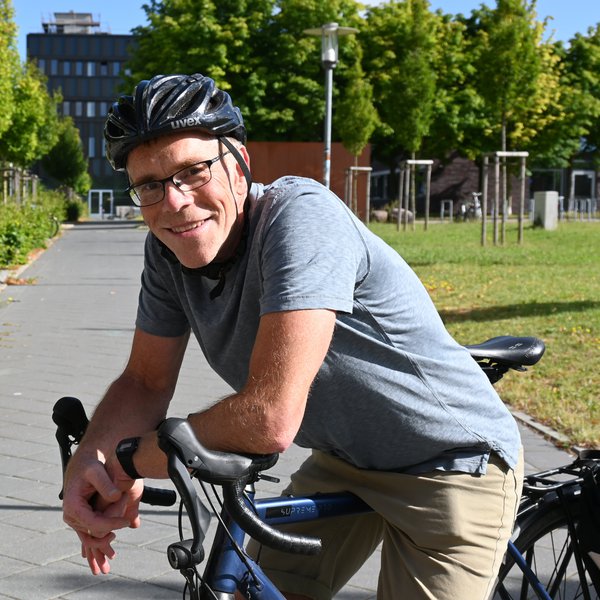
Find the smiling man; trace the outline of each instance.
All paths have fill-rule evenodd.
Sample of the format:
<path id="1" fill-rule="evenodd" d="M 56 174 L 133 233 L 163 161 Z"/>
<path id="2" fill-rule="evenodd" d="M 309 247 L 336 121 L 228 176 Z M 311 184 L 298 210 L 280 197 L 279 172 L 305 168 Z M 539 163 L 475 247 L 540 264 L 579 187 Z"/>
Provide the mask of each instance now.
<path id="1" fill-rule="evenodd" d="M 293 441 L 314 451 L 293 477 L 289 493 L 352 491 L 373 507 L 374 514 L 299 526 L 300 531 L 323 538 L 323 552 L 317 557 L 283 555 L 263 547 L 260 562 L 288 599 L 331 599 L 383 540 L 378 598 L 432 599 L 487 598 L 503 556 L 519 497 L 522 474 L 520 439 L 514 420 L 470 354 L 450 337 L 423 286 L 402 258 L 360 223 L 339 199 L 315 181 L 289 176 L 267 185 L 252 183 L 245 130 L 240 112 L 210 78 L 197 74 L 161 76 L 139 83 L 132 96 L 122 96 L 109 112 L 105 130 L 107 157 L 115 169 L 127 172 L 131 197 L 149 226 L 135 332 L 129 361 L 97 407 L 84 438 L 70 463 L 65 480 L 64 519 L 76 530 L 92 573 L 108 573 L 116 529 L 139 525 L 138 504 L 143 477 L 167 477 L 165 458 L 157 446 L 156 428 L 168 411 L 190 333 L 197 339 L 210 364 L 235 392 L 210 407 L 187 417 L 201 442 L 212 449 L 256 453 L 283 452 Z"/>

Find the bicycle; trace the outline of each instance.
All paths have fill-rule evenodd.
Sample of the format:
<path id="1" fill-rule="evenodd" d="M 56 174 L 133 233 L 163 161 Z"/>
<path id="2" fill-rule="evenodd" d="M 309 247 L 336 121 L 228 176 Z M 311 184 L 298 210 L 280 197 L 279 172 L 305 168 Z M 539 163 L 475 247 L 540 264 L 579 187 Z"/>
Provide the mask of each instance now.
<path id="1" fill-rule="evenodd" d="M 480 200 L 482 193 L 480 192 L 471 192 L 472 199 L 468 202 L 462 200 L 459 204 L 458 215 L 464 222 L 480 220 L 482 216 L 482 212 Z"/>
<path id="2" fill-rule="evenodd" d="M 51 214 L 49 218 L 50 222 L 50 233 L 49 238 L 53 238 L 57 236 L 60 230 L 61 226 L 59 219 L 53 214 Z"/>
<path id="3" fill-rule="evenodd" d="M 278 455 L 250 456 L 209 451 L 202 446 L 185 419 L 167 418 L 158 429 L 159 445 L 167 455 L 169 475 L 181 498 L 179 517 L 180 541 L 170 545 L 166 551 L 172 567 L 180 571 L 185 580 L 183 596 L 201 600 L 233 600 L 237 588 L 245 597 L 255 600 L 284 600 L 282 596 L 256 562 L 243 551 L 246 533 L 261 543 L 286 551 L 310 554 L 318 553 L 321 540 L 285 533 L 273 527 L 278 525 L 316 519 L 369 512 L 371 508 L 356 496 L 345 492 L 301 497 L 280 497 L 255 499 L 255 483 L 260 480 L 278 481 L 264 473 L 277 462 Z M 526 553 L 539 539 L 538 533 L 550 532 L 563 523 L 560 516 L 554 516 L 555 505 L 544 499 L 546 493 L 532 493 L 529 489 L 539 489 L 539 484 L 526 488 L 513 536 L 500 575 L 495 597 L 509 600 L 514 567 L 518 568 L 521 575 L 520 583 L 534 590 L 535 596 L 520 597 L 554 598 L 540 582 L 534 571 L 537 566 Z M 493 384 L 509 370 L 521 371 L 538 362 L 544 351 L 544 343 L 536 338 L 521 338 L 501 336 L 467 348 Z M 57 434 L 64 466 L 70 456 L 70 447 L 80 441 L 88 421 L 79 402 L 72 398 L 63 398 L 55 404 L 53 417 L 58 426 Z M 197 480 L 218 523 L 203 575 L 199 575 L 198 568 L 206 556 L 203 547 L 211 513 L 198 495 L 192 479 Z M 186 540 L 183 531 L 183 506 L 186 510 L 193 536 Z M 216 490 L 216 486 L 222 487 L 222 501 Z M 582 486 L 580 482 L 571 484 L 572 489 Z M 151 492 L 152 501 L 156 502 L 155 492 Z M 548 493 L 557 493 L 560 485 Z M 564 579 L 564 572 L 558 579 Z"/>

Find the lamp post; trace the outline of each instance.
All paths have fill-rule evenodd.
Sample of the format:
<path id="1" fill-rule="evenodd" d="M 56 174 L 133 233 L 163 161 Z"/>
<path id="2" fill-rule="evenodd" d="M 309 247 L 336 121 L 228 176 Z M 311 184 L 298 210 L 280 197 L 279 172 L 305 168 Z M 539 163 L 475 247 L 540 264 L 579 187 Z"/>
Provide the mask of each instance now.
<path id="1" fill-rule="evenodd" d="M 319 28 L 309 29 L 303 30 L 306 35 L 320 36 L 322 42 L 321 59 L 323 67 L 325 71 L 325 91 L 326 107 L 324 137 L 324 172 L 323 183 L 328 189 L 330 185 L 331 143 L 332 94 L 333 82 L 333 72 L 338 60 L 338 36 L 358 33 L 357 29 L 350 27 L 340 27 L 337 23 L 333 22 L 324 25 Z"/>

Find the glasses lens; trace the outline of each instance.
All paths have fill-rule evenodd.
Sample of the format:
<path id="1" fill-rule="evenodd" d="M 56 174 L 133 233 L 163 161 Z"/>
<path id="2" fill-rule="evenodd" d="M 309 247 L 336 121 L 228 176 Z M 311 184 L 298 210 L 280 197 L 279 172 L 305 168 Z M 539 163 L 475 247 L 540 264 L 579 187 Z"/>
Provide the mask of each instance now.
<path id="1" fill-rule="evenodd" d="M 160 181 L 152 181 L 135 186 L 130 189 L 130 195 L 135 203 L 141 206 L 145 206 L 159 202 L 162 200 L 164 193 L 164 184 Z"/>
<path id="2" fill-rule="evenodd" d="M 172 179 L 176 186 L 183 192 L 192 190 L 204 185 L 210 181 L 211 173 L 209 165 L 205 162 L 201 162 L 185 168 L 174 175 Z"/>

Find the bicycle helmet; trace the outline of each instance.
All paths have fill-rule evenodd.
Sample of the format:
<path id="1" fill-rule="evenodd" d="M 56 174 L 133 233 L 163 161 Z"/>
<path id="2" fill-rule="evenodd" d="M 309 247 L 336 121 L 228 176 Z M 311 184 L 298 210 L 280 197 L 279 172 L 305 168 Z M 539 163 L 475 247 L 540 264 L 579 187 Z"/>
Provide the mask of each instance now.
<path id="1" fill-rule="evenodd" d="M 177 74 L 173 75 L 158 75 L 149 80 L 142 81 L 136 86 L 133 95 L 121 95 L 110 109 L 105 123 L 104 134 L 106 142 L 106 156 L 114 170 L 125 171 L 128 153 L 141 143 L 165 134 L 185 130 L 194 130 L 216 136 L 229 136 L 246 143 L 246 132 L 240 110 L 232 104 L 229 94 L 216 87 L 214 80 L 200 74 L 186 75 Z"/>

